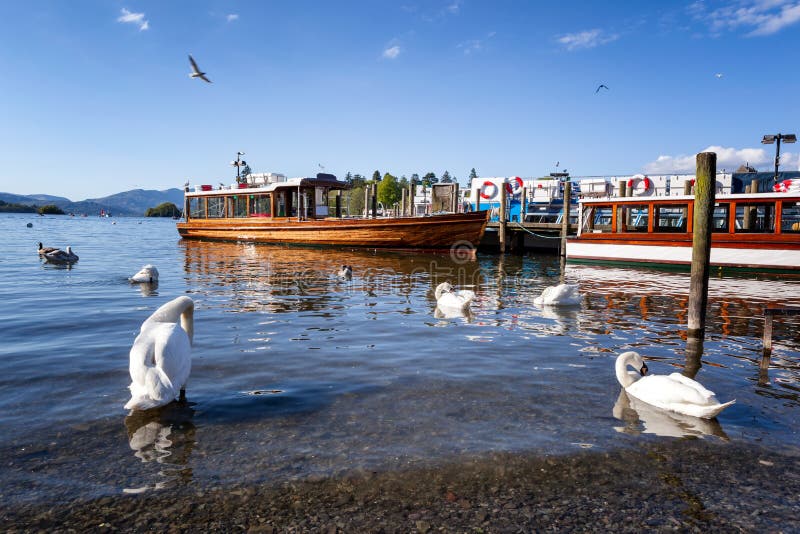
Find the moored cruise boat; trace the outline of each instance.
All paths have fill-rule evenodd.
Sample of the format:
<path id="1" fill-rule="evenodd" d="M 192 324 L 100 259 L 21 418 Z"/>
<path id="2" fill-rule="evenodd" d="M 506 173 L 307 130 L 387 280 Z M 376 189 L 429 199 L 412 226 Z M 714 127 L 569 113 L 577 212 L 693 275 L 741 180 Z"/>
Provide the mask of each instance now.
<path id="1" fill-rule="evenodd" d="M 692 194 L 674 194 L 678 189 L 674 187 L 671 196 L 633 196 L 584 199 L 580 200 L 579 228 L 577 236 L 566 241 L 567 262 L 645 265 L 667 267 L 687 268 L 691 265 L 694 198 Z M 712 266 L 721 270 L 740 270 L 758 272 L 792 272 L 800 275 L 800 192 L 798 188 L 784 187 L 783 192 L 727 193 L 717 194 L 715 198 L 710 262 Z"/>
<path id="2" fill-rule="evenodd" d="M 185 190 L 185 220 L 177 224 L 178 234 L 187 239 L 231 240 L 262 243 L 360 247 L 391 249 L 423 249 L 446 250 L 456 246 L 462 250 L 477 247 L 486 227 L 488 212 L 454 213 L 417 217 L 354 218 L 341 216 L 341 210 L 329 208 L 329 193 L 348 189 L 349 185 L 330 174 L 319 173 L 315 177 L 287 178 L 281 174 L 269 174 L 251 176 L 248 182 L 215 189 L 210 186 L 197 186 L 194 191 Z"/>

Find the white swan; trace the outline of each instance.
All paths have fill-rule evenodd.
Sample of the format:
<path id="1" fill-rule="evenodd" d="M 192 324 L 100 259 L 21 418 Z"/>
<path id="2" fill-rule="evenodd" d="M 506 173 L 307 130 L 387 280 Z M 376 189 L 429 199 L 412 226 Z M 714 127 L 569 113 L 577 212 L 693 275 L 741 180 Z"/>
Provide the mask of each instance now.
<path id="1" fill-rule="evenodd" d="M 631 396 L 655 407 L 691 416 L 707 419 L 713 418 L 727 407 L 735 403 L 735 400 L 722 404 L 716 399 L 714 393 L 706 389 L 698 382 L 679 373 L 673 373 L 669 375 L 653 375 L 645 376 L 648 369 L 639 354 L 632 351 L 628 351 L 619 355 L 615 365 L 616 377 L 627 393 Z M 627 370 L 627 366 L 633 366 L 639 374 Z"/>
<path id="2" fill-rule="evenodd" d="M 534 299 L 534 304 L 539 305 L 579 305 L 581 302 L 581 296 L 578 290 L 579 286 L 576 284 L 559 284 L 559 285 L 546 287 L 540 296 Z"/>
<path id="3" fill-rule="evenodd" d="M 340 270 L 338 271 L 337 272 L 337 276 L 341 278 L 347 279 L 351 279 L 352 277 L 352 267 L 348 265 L 342 265 Z"/>
<path id="4" fill-rule="evenodd" d="M 151 264 L 147 264 L 139 271 L 130 278 L 130 282 L 135 283 L 151 283 L 158 282 L 159 274 L 157 268 Z"/>
<path id="5" fill-rule="evenodd" d="M 716 419 L 704 419 L 657 408 L 635 398 L 622 389 L 612 411 L 614 417 L 624 422 L 624 426 L 615 426 L 614 429 L 618 432 L 634 435 L 645 434 L 653 434 L 664 437 L 693 437 L 716 436 L 728 442 L 729 438 Z"/>
<path id="6" fill-rule="evenodd" d="M 454 310 L 462 310 L 468 307 L 476 295 L 472 290 L 454 290 L 452 286 L 449 282 L 443 282 L 436 287 L 435 292 L 435 297 L 437 301 L 437 307 L 443 310 L 447 309 Z"/>
<path id="7" fill-rule="evenodd" d="M 72 250 L 70 246 L 67 246 L 65 251 L 58 249 L 48 252 L 43 254 L 44 258 L 49 262 L 56 263 L 72 263 L 77 262 L 79 258 Z"/>
<path id="8" fill-rule="evenodd" d="M 141 329 L 131 348 L 129 369 L 132 381 L 130 385 L 131 398 L 124 408 L 144 410 L 168 404 L 180 394 L 181 399 L 185 398 L 185 385 L 188 379 L 191 367 L 191 348 L 193 336 L 193 323 L 194 301 L 189 297 L 181 296 L 161 306 L 142 324 Z"/>

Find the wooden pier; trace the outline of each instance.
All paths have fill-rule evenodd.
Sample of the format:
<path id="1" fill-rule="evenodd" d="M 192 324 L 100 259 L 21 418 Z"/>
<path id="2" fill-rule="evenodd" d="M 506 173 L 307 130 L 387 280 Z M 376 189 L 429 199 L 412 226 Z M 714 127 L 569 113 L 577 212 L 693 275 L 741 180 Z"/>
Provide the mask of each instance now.
<path id="1" fill-rule="evenodd" d="M 535 223 L 525 222 L 521 223 L 512 221 L 505 223 L 505 240 L 507 252 L 521 253 L 527 250 L 546 250 L 558 253 L 561 242 L 562 223 Z M 501 225 L 499 221 L 494 221 L 487 224 L 486 230 L 480 243 L 480 248 L 493 249 L 500 249 L 500 229 Z M 577 224 L 569 224 L 569 235 L 575 235 L 578 229 Z"/>

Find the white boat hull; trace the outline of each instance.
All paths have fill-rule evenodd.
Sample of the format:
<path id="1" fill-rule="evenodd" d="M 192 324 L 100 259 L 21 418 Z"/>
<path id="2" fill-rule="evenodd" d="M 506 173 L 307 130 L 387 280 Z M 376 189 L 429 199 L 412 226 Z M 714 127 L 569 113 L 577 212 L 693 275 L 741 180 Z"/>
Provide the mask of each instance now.
<path id="1" fill-rule="evenodd" d="M 566 248 L 567 260 L 579 262 L 635 263 L 686 266 L 691 265 L 692 248 L 688 246 L 668 246 L 613 244 L 569 241 Z M 795 270 L 800 272 L 800 250 L 753 248 L 728 248 L 712 247 L 710 261 L 712 266 L 740 269 L 773 270 Z"/>

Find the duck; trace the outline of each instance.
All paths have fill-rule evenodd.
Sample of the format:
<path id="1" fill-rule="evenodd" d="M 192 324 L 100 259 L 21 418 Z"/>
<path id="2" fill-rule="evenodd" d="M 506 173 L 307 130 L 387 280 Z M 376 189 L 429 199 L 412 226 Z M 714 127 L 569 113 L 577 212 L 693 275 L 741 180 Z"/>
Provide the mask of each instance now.
<path id="1" fill-rule="evenodd" d="M 446 281 L 438 285 L 435 290 L 435 296 L 437 303 L 437 308 L 443 310 L 447 309 L 454 310 L 462 310 L 468 308 L 475 296 L 474 292 L 470 290 L 455 290 L 450 283 Z"/>
<path id="2" fill-rule="evenodd" d="M 42 256 L 50 252 L 53 252 L 58 250 L 60 250 L 54 247 L 44 247 L 42 242 L 38 242 L 38 253 L 41 257 Z"/>
<path id="3" fill-rule="evenodd" d="M 67 246 L 65 250 L 56 249 L 52 251 L 47 252 L 43 255 L 45 259 L 49 262 L 56 263 L 73 263 L 78 261 L 79 257 L 72 251 L 71 246 Z"/>
<path id="4" fill-rule="evenodd" d="M 349 279 L 352 278 L 352 267 L 349 265 L 343 265 L 340 267 L 342 268 L 337 271 L 337 276 L 341 278 Z"/>
<path id="5" fill-rule="evenodd" d="M 539 305 L 565 305 L 563 306 L 578 305 L 581 303 L 581 296 L 578 290 L 579 286 L 576 284 L 558 284 L 560 285 L 546 287 L 540 296 L 534 299 L 534 304 Z"/>
<path id="6" fill-rule="evenodd" d="M 617 358 L 615 366 L 616 377 L 628 395 L 655 407 L 685 415 L 707 419 L 712 419 L 729 406 L 735 403 L 735 399 L 724 403 L 720 403 L 713 392 L 709 391 L 698 382 L 679 373 L 673 373 L 669 375 L 646 375 L 648 369 L 639 353 L 632 351 L 621 353 Z M 635 367 L 636 371 L 628 371 L 629 366 Z"/>
<path id="7" fill-rule="evenodd" d="M 194 302 L 190 297 L 180 296 L 158 308 L 149 318 L 144 321 L 130 351 L 129 371 L 132 380 L 130 386 L 131 398 L 124 407 L 131 410 L 146 410 L 167 405 L 179 397 L 180 401 L 185 401 L 185 386 L 191 370 L 191 349 L 193 341 L 194 309 Z"/>
<path id="8" fill-rule="evenodd" d="M 158 283 L 159 274 L 157 268 L 151 264 L 147 264 L 139 271 L 128 279 L 132 283 Z"/>

